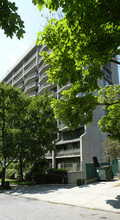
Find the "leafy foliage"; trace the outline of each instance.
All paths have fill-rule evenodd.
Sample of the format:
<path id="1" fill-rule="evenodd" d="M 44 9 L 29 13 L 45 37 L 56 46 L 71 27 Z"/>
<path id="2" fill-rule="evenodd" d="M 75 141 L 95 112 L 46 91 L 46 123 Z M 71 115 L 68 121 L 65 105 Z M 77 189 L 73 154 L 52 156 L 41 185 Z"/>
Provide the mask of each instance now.
<path id="1" fill-rule="evenodd" d="M 11 86 L 8 86 L 2 83 L 0 85 L 0 162 L 2 166 L 2 184 L 4 185 L 5 176 L 5 172 L 7 167 L 11 162 L 15 160 L 19 162 L 20 171 L 21 179 L 23 179 L 23 169 L 26 164 L 33 163 L 34 161 L 38 161 L 41 157 L 43 157 L 48 150 L 53 150 L 54 146 L 53 140 L 54 141 L 56 137 L 56 120 L 55 122 L 53 111 L 50 104 L 52 97 L 46 92 L 41 96 L 30 98 L 24 93 L 22 91 Z"/>
<path id="2" fill-rule="evenodd" d="M 104 150 L 104 156 L 107 161 L 109 158 L 114 159 L 118 158 L 120 155 L 120 141 L 118 140 L 112 140 L 109 136 L 103 144 Z"/>
<path id="3" fill-rule="evenodd" d="M 21 19 L 17 12 L 17 8 L 18 9 L 15 4 L 16 3 L 6 0 L 1 0 L 0 3 L 0 28 L 4 30 L 4 32 L 8 38 L 8 35 L 11 39 L 15 33 L 15 35 L 16 35 L 18 39 L 19 39 L 24 36 L 22 35 L 25 33 L 24 28 L 24 23 Z"/>
<path id="4" fill-rule="evenodd" d="M 18 135 L 20 131 L 20 120 L 22 120 L 23 113 L 25 110 L 26 104 L 26 95 L 22 93 L 22 91 L 11 86 L 8 86 L 3 83 L 0 83 L 0 160 L 2 167 L 2 183 L 4 186 L 5 172 L 6 168 L 11 161 L 14 160 L 18 152 L 18 146 L 16 142 Z"/>
<path id="5" fill-rule="evenodd" d="M 99 98 L 98 100 L 100 103 L 105 105 L 104 110 L 106 114 L 100 119 L 99 123 L 98 123 L 102 132 L 107 132 L 110 136 L 113 139 L 120 140 L 120 86 L 118 85 L 114 85 L 114 88 L 111 84 L 111 86 L 107 86 L 100 90 L 99 94 Z"/>
<path id="6" fill-rule="evenodd" d="M 71 88 L 62 93 L 62 100 L 54 100 L 52 104 L 53 105 L 56 118 L 60 119 L 69 126 L 74 127 L 78 126 L 81 121 L 85 124 L 91 122 L 92 118 L 92 113 L 95 108 L 96 98 L 91 92 L 93 92 L 99 89 L 98 79 L 104 77 L 100 67 L 105 65 L 120 52 L 120 12 L 119 14 L 120 5 L 118 0 L 109 0 L 111 1 L 103 0 L 85 0 L 87 1 L 78 0 L 74 1 L 62 0 L 55 0 L 57 1 L 49 0 L 45 1 L 33 0 L 33 3 L 38 5 L 39 11 L 46 7 L 52 11 L 57 11 L 60 6 L 64 14 L 64 18 L 57 20 L 55 19 L 49 20 L 49 24 L 45 27 L 42 33 L 38 33 L 37 44 L 45 44 L 53 51 L 48 55 L 46 51 L 42 53 L 44 61 L 49 64 L 49 69 L 47 73 L 49 77 L 49 82 L 57 84 L 61 87 L 66 86 L 68 82 L 71 83 Z M 78 97 L 79 93 L 84 95 Z"/>
<path id="7" fill-rule="evenodd" d="M 56 125 L 56 121 L 54 118 L 53 110 L 50 105 L 52 97 L 47 95 L 49 94 L 46 92 L 41 96 L 33 97 L 29 106 L 28 111 L 28 115 L 29 127 L 27 128 L 29 133 L 30 133 L 29 140 L 29 160 L 33 161 L 38 159 L 42 157 L 48 150 L 52 150 L 54 147 L 54 143 L 53 143 L 56 137 L 57 128 Z"/>

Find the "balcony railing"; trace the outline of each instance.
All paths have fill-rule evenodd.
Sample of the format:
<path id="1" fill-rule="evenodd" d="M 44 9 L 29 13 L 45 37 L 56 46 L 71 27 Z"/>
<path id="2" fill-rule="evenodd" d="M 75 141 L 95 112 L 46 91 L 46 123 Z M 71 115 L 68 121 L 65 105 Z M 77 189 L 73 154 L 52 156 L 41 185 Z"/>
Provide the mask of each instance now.
<path id="1" fill-rule="evenodd" d="M 62 156 L 60 157 L 65 156 L 67 155 L 68 156 L 74 155 L 72 156 L 76 155 L 80 155 L 80 149 L 69 149 L 67 150 L 61 150 L 58 152 L 56 152 L 56 155 L 57 157 Z"/>
<path id="2" fill-rule="evenodd" d="M 81 171 L 81 168 L 80 163 L 59 163 L 58 165 L 58 169 L 66 169 L 67 171 L 76 172 Z"/>
<path id="3" fill-rule="evenodd" d="M 45 83 L 40 86 L 38 93 L 39 92 L 43 89 L 48 86 L 50 86 L 50 83 L 46 83 L 48 82 Z"/>
<path id="4" fill-rule="evenodd" d="M 21 66 L 13 75 L 14 78 L 17 74 L 18 76 L 19 71 L 20 73 L 22 69 L 23 71 L 23 66 Z"/>
<path id="5" fill-rule="evenodd" d="M 36 96 L 37 92 L 35 91 L 29 94 L 30 97 Z"/>
<path id="6" fill-rule="evenodd" d="M 58 125 L 59 129 L 60 130 L 67 128 L 67 126 L 62 122 Z"/>
<path id="7" fill-rule="evenodd" d="M 49 150 L 45 155 L 45 157 L 52 157 L 52 154 Z"/>
<path id="8" fill-rule="evenodd" d="M 106 65 L 110 70 L 111 68 L 111 64 L 110 62 L 107 64 Z"/>
<path id="9" fill-rule="evenodd" d="M 25 68 L 24 75 L 36 65 L 36 61 L 34 62 L 26 69 Z"/>
<path id="10" fill-rule="evenodd" d="M 64 90 L 69 89 L 71 87 L 71 83 L 69 81 L 66 85 L 61 88 L 59 88 L 58 93 L 60 93 Z"/>
<path id="11" fill-rule="evenodd" d="M 25 92 L 29 89 L 35 86 L 37 86 L 37 83 L 36 82 L 32 82 L 32 83 L 26 86 L 25 88 Z"/>
<path id="12" fill-rule="evenodd" d="M 36 53 L 28 59 L 24 64 L 24 66 L 25 66 L 36 57 Z"/>
<path id="13" fill-rule="evenodd" d="M 49 65 L 44 63 L 39 67 L 38 71 L 41 75 L 41 72 L 48 70 Z"/>
<path id="14" fill-rule="evenodd" d="M 14 80 L 13 79 L 13 84 L 17 83 L 21 78 L 22 80 L 22 75 L 19 76 L 19 77 Z"/>
<path id="15" fill-rule="evenodd" d="M 6 84 L 10 84 L 8 83 L 12 82 L 12 77 L 10 77 L 6 82 Z"/>
<path id="16" fill-rule="evenodd" d="M 24 84 L 23 86 L 23 83 L 20 84 L 14 87 L 17 88 L 23 88 Z"/>
<path id="17" fill-rule="evenodd" d="M 25 79 L 25 83 L 30 79 L 36 77 L 37 77 L 37 72 L 35 72 L 31 74 Z"/>
<path id="18" fill-rule="evenodd" d="M 45 72 L 40 76 L 39 81 L 40 83 L 43 79 L 44 78 L 48 77 L 46 73 Z"/>

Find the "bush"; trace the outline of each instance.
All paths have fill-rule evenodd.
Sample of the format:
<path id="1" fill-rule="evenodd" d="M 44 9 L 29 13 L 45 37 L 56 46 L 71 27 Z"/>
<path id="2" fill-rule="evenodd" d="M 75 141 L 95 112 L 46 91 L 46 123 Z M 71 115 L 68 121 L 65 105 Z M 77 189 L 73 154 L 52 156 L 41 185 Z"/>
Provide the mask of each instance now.
<path id="1" fill-rule="evenodd" d="M 25 174 L 25 179 L 31 181 L 32 181 L 32 172 L 30 171 Z"/>
<path id="2" fill-rule="evenodd" d="M 84 183 L 84 179 L 77 179 L 76 182 L 77 186 L 83 185 Z"/>
<path id="3" fill-rule="evenodd" d="M 41 184 L 60 184 L 64 183 L 66 184 L 68 183 L 67 172 L 66 170 L 62 169 L 48 169 L 48 171 L 46 172 L 42 170 L 40 166 L 34 166 L 31 170 L 30 172 L 26 173 L 25 178 L 27 180 L 33 180 L 38 183 Z"/>
<path id="4" fill-rule="evenodd" d="M 67 175 L 67 170 L 65 169 L 54 169 L 50 168 L 52 169 L 48 169 L 48 174 L 54 174 L 52 173 L 57 174 L 60 175 L 58 174 L 63 175 Z"/>
<path id="5" fill-rule="evenodd" d="M 62 181 L 64 181 L 62 176 L 61 175 L 53 174 L 44 174 L 46 173 L 38 175 L 37 173 L 34 173 L 33 177 L 34 181 L 40 184 L 60 184 L 64 182 Z"/>
<path id="6" fill-rule="evenodd" d="M 48 171 L 48 175 L 52 178 L 54 182 L 52 183 L 63 183 L 67 184 L 68 183 L 67 170 L 65 169 L 49 169 Z"/>
<path id="7" fill-rule="evenodd" d="M 37 183 L 41 183 L 45 182 L 47 169 L 48 169 L 48 161 L 45 159 L 40 159 L 36 161 L 35 162 L 32 167 L 30 171 L 25 174 L 25 179 L 28 180 L 33 180 L 37 182 Z"/>

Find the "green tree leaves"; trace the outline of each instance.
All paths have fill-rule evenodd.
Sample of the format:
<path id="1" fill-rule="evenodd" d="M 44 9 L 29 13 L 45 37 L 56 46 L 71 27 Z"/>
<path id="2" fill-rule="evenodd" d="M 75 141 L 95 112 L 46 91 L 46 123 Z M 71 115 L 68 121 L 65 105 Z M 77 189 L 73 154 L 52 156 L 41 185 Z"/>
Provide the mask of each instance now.
<path id="1" fill-rule="evenodd" d="M 52 98 L 46 91 L 43 96 L 39 96 L 31 98 L 24 93 L 19 89 L 0 83 L 0 162 L 2 165 L 3 174 L 2 175 L 2 185 L 4 185 L 6 167 L 14 160 L 18 161 L 20 163 L 21 175 L 22 180 L 22 168 L 24 163 L 33 163 L 37 159 L 43 157 L 48 150 L 52 150 L 54 147 L 53 141 L 55 140 L 56 136 L 56 120 L 55 122 L 53 111 L 50 104 Z"/>
<path id="2" fill-rule="evenodd" d="M 24 23 L 21 19 L 17 12 L 17 8 L 14 2 L 11 2 L 7 0 L 1 0 L 0 3 L 0 28 L 4 30 L 4 32 L 8 38 L 8 35 L 11 39 L 15 33 L 15 35 L 16 35 L 18 39 L 19 39 L 24 36 L 22 35 L 25 33 L 24 28 Z"/>
<path id="3" fill-rule="evenodd" d="M 74 127 L 81 123 L 82 118 L 83 123 L 89 123 L 92 119 L 92 113 L 96 106 L 96 97 L 94 97 L 94 92 L 99 90 L 98 79 L 102 78 L 104 74 L 100 67 L 105 65 L 120 52 L 120 5 L 118 0 L 109 0 L 111 1 L 103 0 L 88 0 L 84 1 L 80 0 L 58 0 L 54 1 L 52 0 L 42 1 L 34 0 L 33 2 L 39 6 L 46 7 L 51 10 L 58 10 L 61 6 L 64 17 L 58 20 L 49 20 L 48 24 L 44 29 L 42 33 L 38 33 L 37 44 L 46 44 L 52 51 L 50 54 L 45 52 L 42 53 L 45 63 L 49 64 L 49 69 L 47 73 L 49 77 L 49 82 L 57 84 L 61 88 L 72 82 L 71 89 L 67 88 L 65 93 L 62 93 L 62 99 L 53 101 L 52 105 L 54 108 L 55 116 L 66 124 Z M 84 96 L 77 96 L 80 92 Z M 81 121 L 75 123 L 77 119 Z M 62 115 L 65 114 L 65 117 Z"/>
<path id="4" fill-rule="evenodd" d="M 119 140 L 112 140 L 112 139 L 108 137 L 104 143 L 103 142 L 104 152 L 104 156 L 106 160 L 109 160 L 109 158 L 113 159 L 117 159 L 120 155 L 120 144 Z"/>
<path id="5" fill-rule="evenodd" d="M 120 86 L 118 85 L 114 85 L 114 87 L 112 86 L 107 86 L 104 88 L 100 90 L 99 95 L 100 95 L 98 101 L 105 106 L 104 109 L 104 110 L 106 113 L 100 120 L 98 124 L 99 124 L 100 128 L 102 131 L 103 132 L 107 132 L 110 136 L 112 139 L 116 139 L 120 140 Z"/>

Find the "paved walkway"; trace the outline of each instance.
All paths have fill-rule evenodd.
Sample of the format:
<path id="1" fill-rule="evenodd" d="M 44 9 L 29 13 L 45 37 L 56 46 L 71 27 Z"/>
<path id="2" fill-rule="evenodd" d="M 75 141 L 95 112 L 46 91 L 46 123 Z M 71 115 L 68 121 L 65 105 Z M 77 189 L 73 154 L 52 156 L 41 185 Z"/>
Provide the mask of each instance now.
<path id="1" fill-rule="evenodd" d="M 103 182 L 99 182 L 87 185 L 79 186 L 81 187 L 69 185 L 45 185 L 25 186 L 19 186 L 14 189 L 4 192 L 7 194 L 9 194 L 27 198 L 36 199 L 44 201 L 48 201 L 48 202 L 65 204 L 78 206 L 92 209 L 96 209 L 114 212 L 116 213 L 120 213 L 120 180 L 116 180 L 116 181 Z"/>

